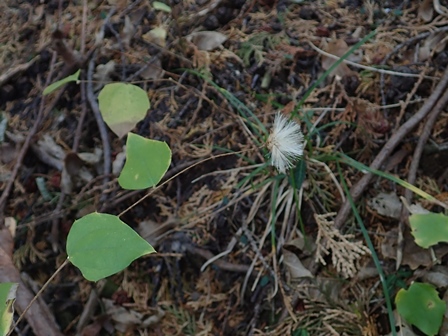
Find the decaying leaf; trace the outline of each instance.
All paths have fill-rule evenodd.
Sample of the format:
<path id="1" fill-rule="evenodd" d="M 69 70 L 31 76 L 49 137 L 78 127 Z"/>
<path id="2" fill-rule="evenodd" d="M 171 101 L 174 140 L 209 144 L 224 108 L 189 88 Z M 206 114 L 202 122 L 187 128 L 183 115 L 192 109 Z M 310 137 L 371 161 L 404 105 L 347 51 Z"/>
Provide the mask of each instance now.
<path id="1" fill-rule="evenodd" d="M 124 164 L 126 157 L 126 146 L 123 146 L 123 151 L 119 152 L 112 163 L 112 173 L 115 175 L 119 175 L 124 165 Z"/>
<path id="2" fill-rule="evenodd" d="M 14 238 L 16 234 L 17 224 L 17 222 L 15 218 L 13 217 L 5 217 L 4 222 L 5 227 L 8 229 L 12 237 Z"/>
<path id="3" fill-rule="evenodd" d="M 405 229 L 404 236 L 403 259 L 401 263 L 403 265 L 408 265 L 413 271 L 419 267 L 427 267 L 432 265 L 436 261 L 432 258 L 430 250 L 422 248 L 415 244 L 414 238 L 409 231 L 409 229 Z M 398 235 L 396 227 L 394 228 L 389 230 L 386 237 L 381 244 L 381 249 L 382 255 L 386 258 L 393 259 L 397 259 L 397 239 Z M 448 253 L 448 245 L 440 244 L 433 248 L 436 258 L 440 260 Z"/>
<path id="4" fill-rule="evenodd" d="M 125 17 L 125 22 L 121 35 L 121 39 L 123 43 L 126 47 L 129 47 L 130 45 L 131 40 L 133 37 L 136 31 L 136 29 L 135 27 L 128 16 Z"/>
<path id="5" fill-rule="evenodd" d="M 187 36 L 186 39 L 191 42 L 200 50 L 209 51 L 219 47 L 223 43 L 229 38 L 225 35 L 215 31 L 203 31 L 199 32 L 195 32 Z"/>
<path id="6" fill-rule="evenodd" d="M 13 145 L 9 143 L 0 143 L 0 163 L 6 164 L 12 162 L 16 157 L 18 153 L 16 146 Z"/>
<path id="7" fill-rule="evenodd" d="M 423 21 L 428 22 L 432 20 L 434 12 L 433 1 L 434 0 L 423 0 L 422 2 L 421 0 L 418 10 L 418 17 L 422 18 Z"/>
<path id="8" fill-rule="evenodd" d="M 395 219 L 399 219 L 401 215 L 402 204 L 398 196 L 394 192 L 388 193 L 381 192 L 375 197 L 374 197 L 368 201 L 368 205 L 380 215 L 383 216 L 390 217 Z"/>
<path id="9" fill-rule="evenodd" d="M 327 53 L 340 57 L 344 55 L 349 49 L 348 45 L 344 40 L 340 39 L 336 39 L 330 41 L 325 49 Z M 345 63 L 341 63 L 332 71 L 332 75 L 341 77 L 354 75 L 352 74 L 354 73 Z M 327 71 L 337 60 L 333 58 L 323 55 L 322 58 L 322 68 Z"/>
<path id="10" fill-rule="evenodd" d="M 395 309 L 394 311 L 394 315 L 396 330 L 396 334 L 402 336 L 417 336 L 417 334 L 412 330 L 412 326 L 407 323 L 398 313 Z M 391 332 L 388 334 L 384 336 L 391 336 L 394 334 Z"/>
<path id="11" fill-rule="evenodd" d="M 101 87 L 105 84 L 111 81 L 111 77 L 110 77 L 113 73 L 115 69 L 116 63 L 112 60 L 107 63 L 98 65 L 94 74 L 93 77 L 96 81 L 101 83 L 95 83 L 95 90 L 99 89 Z"/>
<path id="12" fill-rule="evenodd" d="M 171 12 L 171 7 L 162 2 L 156 1 L 154 1 L 152 5 L 155 10 L 158 10 L 163 11 L 169 13 Z"/>
<path id="13" fill-rule="evenodd" d="M 155 222 L 151 220 L 147 220 L 140 222 L 137 228 L 137 232 L 147 241 L 154 247 L 157 247 L 160 240 L 164 235 L 167 232 L 175 228 L 180 223 L 177 219 L 173 217 L 164 222 L 160 224 Z"/>
<path id="14" fill-rule="evenodd" d="M 129 332 L 133 328 L 140 325 L 143 319 L 143 315 L 136 311 L 127 309 L 121 306 L 115 305 L 113 300 L 107 299 L 102 299 L 106 312 L 114 322 L 116 330 L 122 333 Z"/>
<path id="15" fill-rule="evenodd" d="M 160 46 L 165 47 L 166 43 L 167 33 L 166 29 L 164 27 L 160 26 L 153 29 L 149 31 L 141 37 L 147 42 L 152 43 L 153 43 Z"/>
<path id="16" fill-rule="evenodd" d="M 433 52 L 434 53 L 438 53 L 444 50 L 447 43 L 446 33 L 444 32 L 439 32 L 437 33 L 431 34 L 424 42 L 420 49 L 419 50 L 419 61 L 423 62 L 430 58 Z"/>
<path id="17" fill-rule="evenodd" d="M 312 273 L 307 269 L 305 268 L 300 260 L 296 254 L 287 250 L 288 249 L 282 249 L 283 257 L 283 262 L 287 269 L 291 278 L 291 280 L 296 280 L 300 278 L 307 277 L 313 277 Z"/>
<path id="18" fill-rule="evenodd" d="M 158 57 L 150 63 L 146 67 L 140 74 L 140 76 L 144 79 L 149 80 L 153 80 L 162 78 L 164 76 L 165 72 L 162 67 L 162 65 L 160 60 Z"/>

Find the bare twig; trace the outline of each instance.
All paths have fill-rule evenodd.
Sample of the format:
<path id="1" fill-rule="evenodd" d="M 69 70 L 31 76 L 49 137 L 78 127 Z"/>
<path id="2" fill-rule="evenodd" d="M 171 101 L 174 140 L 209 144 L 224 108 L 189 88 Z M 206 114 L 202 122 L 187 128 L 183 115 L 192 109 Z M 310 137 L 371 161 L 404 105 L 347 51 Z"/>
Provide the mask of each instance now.
<path id="1" fill-rule="evenodd" d="M 414 37 L 409 39 L 402 43 L 396 46 L 390 53 L 385 56 L 381 63 L 381 65 L 385 65 L 390 58 L 403 48 L 416 43 L 419 41 L 424 39 L 432 34 L 435 34 L 439 32 L 444 32 L 448 31 L 448 26 L 446 26 L 434 30 L 429 32 L 422 33 Z M 385 74 L 381 73 L 380 80 L 380 89 L 382 100 L 382 105 L 386 105 L 386 99 L 384 91 L 385 80 L 384 79 L 384 75 Z"/>
<path id="2" fill-rule="evenodd" d="M 407 77 L 420 78 L 422 74 L 407 73 L 388 70 L 367 66 L 345 59 L 342 62 L 348 64 L 354 67 L 375 72 L 381 73 L 382 75 L 386 74 L 396 76 Z M 313 43 L 309 42 L 309 45 L 315 50 L 319 53 L 325 56 L 336 60 L 340 60 L 341 58 L 340 56 L 334 55 L 323 50 L 315 46 Z M 429 79 L 439 79 L 436 77 L 428 76 L 424 76 L 424 78 Z"/>
<path id="3" fill-rule="evenodd" d="M 398 129 L 396 133 L 394 133 L 371 164 L 370 169 L 378 169 L 392 152 L 403 138 L 428 114 L 440 98 L 440 97 L 445 90 L 448 83 L 448 67 L 445 71 L 441 80 L 436 87 L 431 95 L 417 113 L 415 114 Z M 368 172 L 351 188 L 350 192 L 355 203 L 357 201 L 372 178 L 374 174 Z M 338 229 L 343 226 L 349 214 L 351 207 L 349 202 L 345 201 L 341 207 L 335 219 L 335 225 Z"/>
<path id="4" fill-rule="evenodd" d="M 408 173 L 407 183 L 414 184 L 416 180 L 417 171 L 423 151 L 425 145 L 430 137 L 431 131 L 439 115 L 445 107 L 448 101 L 448 92 L 447 90 L 434 106 L 428 117 L 416 147 Z M 398 229 L 397 249 L 396 270 L 400 267 L 402 259 L 402 254 L 404 242 L 404 234 L 405 224 L 408 218 L 408 211 L 405 206 L 403 206 Z M 412 197 L 412 193 L 409 189 L 405 189 L 405 198 L 408 204 L 411 204 Z"/>
<path id="5" fill-rule="evenodd" d="M 24 143 L 19 153 L 13 170 L 6 185 L 0 198 L 0 228 L 4 227 L 4 210 L 6 203 L 8 197 L 23 161 L 33 138 L 37 132 L 41 124 L 45 117 L 54 106 L 54 105 L 59 99 L 63 92 L 63 90 L 59 90 L 58 94 L 50 105 L 45 108 L 45 104 L 46 100 L 44 97 L 41 100 L 37 117 L 34 122 L 32 127 L 28 133 Z M 54 66 L 56 59 L 56 53 L 53 53 L 50 69 L 49 73 L 47 77 L 45 86 L 49 85 L 54 71 Z"/>
<path id="6" fill-rule="evenodd" d="M 87 97 L 90 105 L 93 111 L 98 127 L 103 146 L 104 160 L 104 168 L 103 172 L 104 176 L 103 182 L 104 190 L 109 180 L 109 176 L 111 172 L 111 150 L 109 141 L 108 134 L 104 121 L 99 110 L 99 107 L 94 93 L 92 80 L 95 66 L 95 61 L 96 52 L 94 52 L 89 62 L 88 68 L 87 79 Z M 107 196 L 104 192 L 101 197 L 101 201 L 104 201 Z"/>
<path id="7" fill-rule="evenodd" d="M 12 78 L 22 72 L 28 70 L 40 57 L 41 56 L 36 56 L 28 62 L 23 64 L 18 65 L 9 69 L 4 73 L 0 76 L 0 87 Z"/>

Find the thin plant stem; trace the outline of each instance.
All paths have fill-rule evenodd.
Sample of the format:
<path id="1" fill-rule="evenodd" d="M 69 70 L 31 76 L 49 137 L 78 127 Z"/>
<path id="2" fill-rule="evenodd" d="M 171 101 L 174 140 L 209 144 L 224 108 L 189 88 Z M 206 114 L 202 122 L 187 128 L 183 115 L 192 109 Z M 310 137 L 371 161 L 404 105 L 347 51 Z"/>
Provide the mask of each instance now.
<path id="1" fill-rule="evenodd" d="M 351 206 L 354 214 L 368 247 L 371 252 L 372 258 L 379 275 L 381 284 L 382 284 L 389 320 L 391 331 L 393 336 L 397 336 L 395 326 L 395 320 L 393 312 L 392 305 L 386 279 L 384 273 L 374 247 L 367 230 L 360 216 L 354 203 L 345 180 L 343 176 L 341 168 L 339 162 L 336 162 L 337 164 L 339 176 L 341 177 L 341 182 L 345 192 L 347 196 L 347 199 Z"/>
<path id="2" fill-rule="evenodd" d="M 376 34 L 376 29 L 367 35 L 352 47 L 341 57 L 326 71 L 320 76 L 312 86 L 308 88 L 308 89 L 298 103 L 296 107 L 292 113 L 292 116 L 297 116 L 297 113 L 306 100 L 311 94 L 328 75 L 338 66 L 342 63 L 357 49 L 367 42 L 371 38 Z"/>
<path id="3" fill-rule="evenodd" d="M 119 214 L 118 217 L 120 217 L 147 198 L 160 188 L 180 175 L 181 175 L 192 168 L 207 161 L 218 158 L 227 156 L 240 154 L 245 152 L 247 151 L 240 151 L 238 152 L 226 153 L 215 155 L 195 163 L 188 167 L 182 170 L 173 176 L 156 187 L 152 189 L 145 195 L 137 201 L 131 205 Z"/>
<path id="4" fill-rule="evenodd" d="M 39 297 L 48 286 L 62 269 L 69 263 L 68 257 L 56 270 L 53 274 L 45 283 L 40 290 L 39 290 L 19 317 L 12 328 L 11 329 L 6 336 L 12 335 L 11 334 L 15 328 L 19 323 L 25 316 L 25 315 L 32 305 Z"/>

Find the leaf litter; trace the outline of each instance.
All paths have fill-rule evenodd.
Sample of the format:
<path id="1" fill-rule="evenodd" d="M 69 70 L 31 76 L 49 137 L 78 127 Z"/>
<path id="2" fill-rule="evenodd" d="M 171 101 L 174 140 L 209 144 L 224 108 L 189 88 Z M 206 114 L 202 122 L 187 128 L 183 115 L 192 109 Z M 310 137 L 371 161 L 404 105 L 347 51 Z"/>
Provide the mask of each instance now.
<path id="1" fill-rule="evenodd" d="M 70 267 L 47 290 L 45 298 L 55 321 L 47 322 L 69 336 L 77 332 L 179 335 L 263 335 L 296 334 L 306 330 L 311 335 L 388 335 L 391 331 L 385 320 L 383 293 L 376 284 L 378 277 L 357 277 L 372 258 L 356 225 L 350 219 L 343 228 L 332 227 L 333 215 L 345 200 L 335 162 L 324 158 L 341 151 L 368 166 L 399 126 L 415 114 L 440 80 L 447 58 L 444 17 L 447 3 L 427 1 L 382 7 L 373 2 L 197 1 L 166 2 L 118 1 L 83 7 L 82 2 L 64 4 L 62 12 L 51 4 L 34 6 L 7 0 L 2 5 L 0 103 L 7 125 L 2 124 L 0 191 L 5 193 L 7 180 L 13 175 L 14 183 L 0 215 L 16 220 L 14 255 L 3 261 L 15 276 L 20 269 L 40 287 L 64 257 L 62 247 L 77 213 L 102 209 L 117 214 L 142 197 L 143 193 L 120 190 L 116 179 L 118 170 L 106 185 L 102 174 L 102 152 L 89 164 L 81 163 L 90 175 L 81 182 L 66 186 L 61 171 L 81 168 L 78 158 L 87 161 L 82 153 L 98 153 L 104 147 L 95 121 L 87 111 L 91 108 L 82 95 L 81 84 L 70 83 L 44 100 L 45 107 L 55 101 L 22 158 L 19 151 L 35 122 L 46 77 L 52 72 L 52 83 L 72 64 L 80 64 L 82 81 L 88 79 L 88 63 L 93 64 L 94 95 L 103 84 L 116 81 L 137 82 L 147 93 L 152 105 L 143 121 L 133 126 L 133 131 L 144 137 L 168 142 L 174 155 L 168 176 L 224 150 L 245 154 L 217 158 L 195 166 L 126 214 L 123 219 L 157 246 L 158 253 L 134 262 L 126 271 L 106 279 L 108 286 L 97 294 L 107 308 L 102 315 L 89 298 L 95 287 Z M 433 254 L 416 246 L 407 228 L 404 232 L 403 259 L 399 271 L 395 271 L 401 205 L 389 195 L 403 196 L 404 190 L 385 179 L 375 179 L 356 203 L 389 279 L 410 284 L 411 277 L 398 278 L 401 271 L 416 270 L 422 278 L 431 273 L 435 257 L 442 262 L 437 271 L 446 273 L 446 248 L 438 245 Z M 304 181 L 294 191 L 291 178 L 301 175 L 293 167 L 291 177 L 280 180 L 276 170 L 263 166 L 267 160 L 261 128 L 242 106 L 248 108 L 268 130 L 279 110 L 288 118 L 296 113 L 306 140 Z M 446 113 L 441 114 L 432 131 L 415 186 L 446 201 Z M 375 26 L 378 32 L 343 63 L 307 97 L 299 111 L 294 110 L 307 91 L 336 60 L 318 50 L 340 57 Z M 124 142 L 109 132 L 110 155 L 117 168 L 123 165 Z M 419 125 L 402 140 L 396 154 L 413 152 L 422 129 Z M 412 156 L 407 154 L 394 161 L 392 173 L 406 180 Z M 352 186 L 360 179 L 361 172 L 344 165 L 343 176 Z M 23 331 L 29 323 L 35 335 L 49 335 L 38 323 L 26 320 L 17 327 Z M 54 220 L 60 229 L 56 239 L 60 248 L 54 251 L 48 241 Z M 67 195 L 60 210 L 46 195 L 58 195 L 63 189 Z M 64 160 L 77 140 L 79 147 L 68 160 Z M 53 22 L 58 22 L 60 37 L 55 35 Z M 89 316 L 79 319 L 83 311 L 91 311 Z M 82 25 L 84 10 L 89 18 Z M 59 53 L 52 62 L 53 50 Z M 394 296 L 399 285 L 391 289 Z"/>

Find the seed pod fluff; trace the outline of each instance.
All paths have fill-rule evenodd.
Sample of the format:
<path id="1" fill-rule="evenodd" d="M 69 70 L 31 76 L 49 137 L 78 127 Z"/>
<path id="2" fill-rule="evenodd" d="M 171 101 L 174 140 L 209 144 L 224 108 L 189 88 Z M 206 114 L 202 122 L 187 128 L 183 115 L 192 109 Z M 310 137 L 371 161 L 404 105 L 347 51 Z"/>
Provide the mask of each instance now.
<path id="1" fill-rule="evenodd" d="M 279 112 L 275 117 L 274 123 L 270 134 L 267 141 L 267 147 L 271 154 L 271 165 L 275 166 L 280 173 L 286 173 L 287 170 L 293 167 L 296 160 L 303 155 L 304 143 L 304 138 L 300 128 L 300 125 L 293 121 L 290 121 Z"/>

